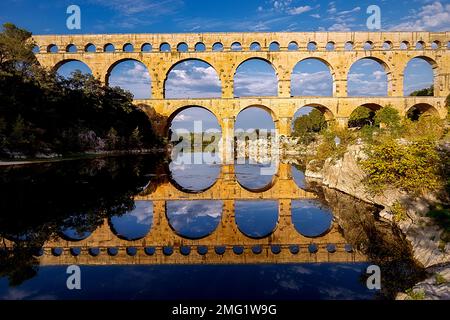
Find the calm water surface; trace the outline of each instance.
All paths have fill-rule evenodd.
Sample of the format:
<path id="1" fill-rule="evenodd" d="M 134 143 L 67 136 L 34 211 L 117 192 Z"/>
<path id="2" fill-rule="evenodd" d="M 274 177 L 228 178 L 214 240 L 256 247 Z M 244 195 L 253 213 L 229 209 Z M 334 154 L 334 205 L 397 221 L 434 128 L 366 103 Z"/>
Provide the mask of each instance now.
<path id="1" fill-rule="evenodd" d="M 295 167 L 291 168 L 292 180 L 289 189 L 283 191 L 291 197 L 288 209 L 284 199 L 274 198 L 277 183 L 289 183 L 274 175 L 261 175 L 261 165 L 237 164 L 226 170 L 217 164 L 186 164 L 161 159 L 156 155 L 119 157 L 0 168 L 0 237 L 3 241 L 0 250 L 0 299 L 256 299 L 361 299 L 390 298 L 396 289 L 414 280 L 414 272 L 403 272 L 401 283 L 380 291 L 367 290 L 365 272 L 368 265 L 376 263 L 391 271 L 411 265 L 407 251 L 403 251 L 400 258 L 373 245 L 373 228 L 386 228 L 376 220 L 377 209 L 340 194 L 314 186 L 309 189 L 314 199 L 298 198 L 292 193 L 308 188 L 303 172 Z M 346 253 L 360 251 L 368 259 L 342 262 L 333 261 L 336 249 L 331 242 L 324 253 L 317 259 L 315 243 L 326 243 L 338 237 L 344 241 Z M 80 265 L 82 276 L 82 290 L 67 290 L 66 285 L 68 260 Z M 388 246 L 397 239 L 382 240 L 381 244 Z M 232 193 L 225 190 L 232 184 L 237 186 Z M 289 239 L 303 239 L 301 244 Z M 227 243 L 220 237 L 225 233 Z M 383 260 L 388 255 L 390 264 Z M 308 257 L 308 263 L 299 258 Z M 125 261 L 118 264 L 119 257 Z M 161 247 L 151 244 L 160 243 Z"/>

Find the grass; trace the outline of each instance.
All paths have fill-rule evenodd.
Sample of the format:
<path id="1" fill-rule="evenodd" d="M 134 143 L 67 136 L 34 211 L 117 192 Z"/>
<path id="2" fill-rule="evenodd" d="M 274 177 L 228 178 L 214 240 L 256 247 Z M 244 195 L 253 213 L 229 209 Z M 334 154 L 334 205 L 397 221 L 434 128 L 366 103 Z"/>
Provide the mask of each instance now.
<path id="1" fill-rule="evenodd" d="M 435 276 L 436 284 L 439 285 L 447 283 L 447 281 L 441 274 L 437 273 Z"/>
<path id="2" fill-rule="evenodd" d="M 409 289 L 405 291 L 407 292 L 406 293 L 411 300 L 424 300 L 425 298 L 425 292 L 423 290 L 419 290 L 415 291 L 413 289 Z"/>

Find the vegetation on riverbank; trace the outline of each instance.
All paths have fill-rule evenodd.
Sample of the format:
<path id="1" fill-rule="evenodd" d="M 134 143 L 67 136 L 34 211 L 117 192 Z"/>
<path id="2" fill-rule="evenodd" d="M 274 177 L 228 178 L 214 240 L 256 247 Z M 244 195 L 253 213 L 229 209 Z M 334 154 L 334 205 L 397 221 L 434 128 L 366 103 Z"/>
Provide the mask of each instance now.
<path id="1" fill-rule="evenodd" d="M 444 231 L 441 237 L 442 241 L 447 242 L 450 238 L 450 212 L 449 208 L 450 180 L 450 151 L 448 143 L 450 137 L 448 122 L 430 114 L 422 114 L 416 121 L 409 118 L 402 119 L 396 110 L 389 105 L 376 111 L 367 110 L 359 110 L 353 114 L 348 128 L 342 129 L 330 123 L 323 129 L 318 132 L 309 129 L 312 143 L 309 148 L 316 151 L 309 154 L 307 160 L 309 170 L 320 171 L 323 167 L 326 161 L 342 159 L 350 146 L 357 144 L 362 146 L 365 156 L 358 162 L 367 175 L 364 181 L 366 190 L 375 195 L 392 189 L 403 191 L 413 197 L 426 198 L 433 194 L 436 203 L 430 203 L 430 210 L 427 216 L 432 217 L 437 224 L 441 226 Z M 391 209 L 397 222 L 407 219 L 407 211 L 399 201 Z M 450 111 L 450 96 L 446 101 Z"/>
<path id="2" fill-rule="evenodd" d="M 39 65 L 32 51 L 35 44 L 30 41 L 31 33 L 10 24 L 5 24 L 0 35 L 0 157 L 11 158 L 35 157 L 41 155 L 54 156 L 93 151 L 149 149 L 162 144 L 154 132 L 147 116 L 132 104 L 133 98 L 131 94 L 119 88 L 111 88 L 102 84 L 99 80 L 90 75 L 74 72 L 70 78 L 59 77 L 55 70 L 46 70 Z"/>

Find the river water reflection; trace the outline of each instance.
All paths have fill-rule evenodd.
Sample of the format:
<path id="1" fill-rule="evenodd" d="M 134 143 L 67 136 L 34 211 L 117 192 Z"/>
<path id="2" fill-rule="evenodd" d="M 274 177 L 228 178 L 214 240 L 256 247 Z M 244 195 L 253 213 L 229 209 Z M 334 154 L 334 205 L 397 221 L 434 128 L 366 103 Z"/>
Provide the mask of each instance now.
<path id="1" fill-rule="evenodd" d="M 154 155 L 142 155 L 0 168 L 0 235 L 3 244 L 0 251 L 0 299 L 74 298 L 91 299 L 337 299 L 360 299 L 391 298 L 396 290 L 414 280 L 413 272 L 383 290 L 369 290 L 365 283 L 367 266 L 376 263 L 384 267 L 384 255 L 389 260 L 411 265 L 406 247 L 394 247 L 390 256 L 385 249 L 382 256 L 373 248 L 373 230 L 387 228 L 376 216 L 378 210 L 349 197 L 306 182 L 302 170 L 282 162 L 274 175 L 260 175 L 262 165 L 246 164 L 227 166 L 167 162 Z M 72 264 L 81 265 L 83 290 L 68 291 L 66 287 L 66 267 Z M 402 244 L 397 238 L 382 239 L 383 245 Z"/>

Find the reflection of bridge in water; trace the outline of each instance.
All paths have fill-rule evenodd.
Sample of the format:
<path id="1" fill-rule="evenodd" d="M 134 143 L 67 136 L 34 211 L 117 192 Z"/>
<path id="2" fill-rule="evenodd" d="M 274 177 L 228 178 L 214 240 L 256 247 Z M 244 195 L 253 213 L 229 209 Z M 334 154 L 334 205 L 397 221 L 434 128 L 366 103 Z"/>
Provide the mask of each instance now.
<path id="1" fill-rule="evenodd" d="M 138 201 L 151 201 L 153 205 L 153 220 L 149 234 L 138 240 L 126 240 L 116 235 L 107 220 L 88 237 L 78 241 L 68 240 L 62 236 L 45 243 L 39 255 L 40 265 L 67 265 L 72 264 L 93 265 L 176 264 L 233 264 L 256 263 L 345 262 L 367 261 L 362 253 L 353 250 L 340 233 L 338 224 L 333 221 L 331 227 L 326 233 L 314 238 L 304 236 L 297 231 L 292 221 L 291 205 L 293 200 L 315 199 L 316 195 L 300 189 L 291 177 L 291 165 L 279 163 L 278 174 L 274 178 L 271 185 L 263 191 L 250 191 L 242 187 L 236 179 L 233 166 L 224 166 L 215 184 L 207 190 L 199 193 L 189 193 L 178 189 L 169 182 L 165 182 L 152 189 L 151 185 L 142 193 L 134 198 Z M 221 220 L 217 228 L 210 234 L 200 239 L 188 239 L 177 234 L 170 225 L 167 216 L 167 201 L 182 201 L 203 200 L 219 200 L 223 203 Z M 272 200 L 278 202 L 278 219 L 276 227 L 267 237 L 256 239 L 247 236 L 239 230 L 235 218 L 235 203 L 239 200 Z M 12 246 L 11 242 L 5 240 L 8 246 Z"/>

